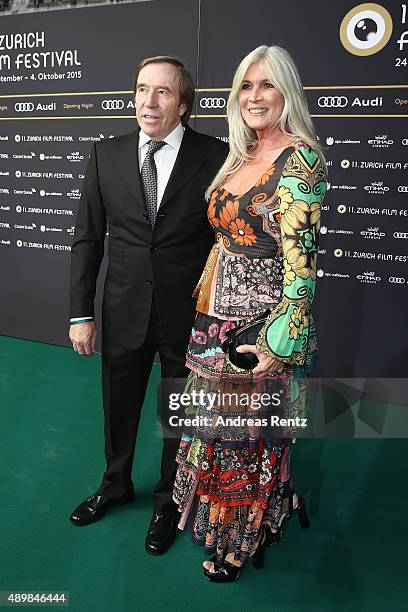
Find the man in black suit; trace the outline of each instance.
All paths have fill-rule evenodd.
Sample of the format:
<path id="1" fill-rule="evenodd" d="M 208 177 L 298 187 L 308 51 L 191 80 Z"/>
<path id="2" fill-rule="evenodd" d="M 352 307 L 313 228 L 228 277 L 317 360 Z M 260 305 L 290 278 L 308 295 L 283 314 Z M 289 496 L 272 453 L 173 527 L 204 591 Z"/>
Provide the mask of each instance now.
<path id="1" fill-rule="evenodd" d="M 94 144 L 85 176 L 71 253 L 71 317 L 70 338 L 76 351 L 83 355 L 92 355 L 95 349 L 94 301 L 96 282 L 103 255 L 106 230 L 109 229 L 108 257 L 109 261 L 104 290 L 102 320 L 102 383 L 105 423 L 105 445 L 106 469 L 99 489 L 76 508 L 70 518 L 74 525 L 85 525 L 100 519 L 111 506 L 130 502 L 135 498 L 131 476 L 138 423 L 156 350 L 160 353 L 162 378 L 178 378 L 186 376 L 185 353 L 194 317 L 193 290 L 199 278 L 213 240 L 213 234 L 207 219 L 204 191 L 227 156 L 227 146 L 219 140 L 196 132 L 187 126 L 194 99 L 194 87 L 190 74 L 179 60 L 165 55 L 141 61 L 135 76 L 135 105 L 139 129 L 130 134 Z M 171 497 L 177 465 L 175 461 L 179 440 L 167 436 L 164 440 L 161 464 L 161 477 L 154 491 L 154 511 L 146 538 L 146 550 L 152 554 L 161 554 L 171 545 L 177 530 L 177 509 Z"/>

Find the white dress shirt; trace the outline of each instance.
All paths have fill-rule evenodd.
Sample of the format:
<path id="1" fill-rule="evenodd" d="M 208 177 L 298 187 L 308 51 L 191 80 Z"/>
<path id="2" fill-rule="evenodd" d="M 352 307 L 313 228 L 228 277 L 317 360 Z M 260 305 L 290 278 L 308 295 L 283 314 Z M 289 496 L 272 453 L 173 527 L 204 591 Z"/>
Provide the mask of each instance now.
<path id="1" fill-rule="evenodd" d="M 163 140 L 166 144 L 155 153 L 154 157 L 157 170 L 157 190 L 158 198 L 157 207 L 159 208 L 163 195 L 175 163 L 181 144 L 184 133 L 184 128 L 180 122 L 173 131 L 166 137 Z M 139 169 L 140 171 L 148 149 L 148 144 L 151 138 L 140 129 L 138 149 Z M 86 316 L 69 319 L 71 324 L 93 321 L 93 317 Z"/>
<path id="2" fill-rule="evenodd" d="M 181 144 L 184 133 L 184 128 L 180 122 L 173 131 L 166 137 L 163 140 L 166 144 L 155 153 L 154 158 L 157 170 L 157 208 L 159 208 L 161 201 L 177 157 Z M 139 162 L 139 170 L 141 170 L 148 148 L 148 144 L 152 138 L 140 129 L 139 136 L 138 154 Z"/>

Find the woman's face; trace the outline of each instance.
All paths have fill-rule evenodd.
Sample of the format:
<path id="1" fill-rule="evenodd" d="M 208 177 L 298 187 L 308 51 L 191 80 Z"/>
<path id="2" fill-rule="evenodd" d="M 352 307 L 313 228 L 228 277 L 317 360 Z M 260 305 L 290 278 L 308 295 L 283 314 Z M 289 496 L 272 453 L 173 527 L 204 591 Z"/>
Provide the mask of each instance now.
<path id="1" fill-rule="evenodd" d="M 278 122 L 281 116 L 284 105 L 284 99 L 282 94 L 272 85 L 267 76 L 264 62 L 262 61 L 250 65 L 244 76 L 239 95 L 239 102 L 242 116 L 248 126 L 258 132 L 275 126 Z"/>

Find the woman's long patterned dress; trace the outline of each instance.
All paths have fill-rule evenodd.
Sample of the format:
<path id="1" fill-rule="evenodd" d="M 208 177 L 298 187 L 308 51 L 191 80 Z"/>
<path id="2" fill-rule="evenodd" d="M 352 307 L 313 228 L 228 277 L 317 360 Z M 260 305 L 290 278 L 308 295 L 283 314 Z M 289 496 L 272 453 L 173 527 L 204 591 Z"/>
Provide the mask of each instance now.
<path id="1" fill-rule="evenodd" d="M 253 372 L 235 367 L 221 349 L 227 331 L 270 309 L 271 313 L 257 340 L 259 350 L 284 362 L 284 373 L 288 378 L 306 376 L 317 354 L 316 335 L 311 310 L 316 278 L 317 241 L 320 224 L 320 209 L 326 186 L 324 167 L 316 153 L 299 140 L 283 151 L 267 171 L 247 193 L 238 197 L 221 187 L 213 192 L 208 209 L 208 218 L 215 231 L 215 242 L 195 292 L 197 313 L 188 348 L 186 364 L 190 370 L 186 391 L 243 389 L 254 384 Z M 218 434 L 209 428 L 198 426 L 191 435 L 183 434 L 177 458 L 179 464 L 174 490 L 174 499 L 181 513 L 179 526 L 182 530 L 187 523 L 191 527 L 193 541 L 204 546 L 205 553 L 216 554 L 219 563 L 230 553 L 234 553 L 236 560 L 244 563 L 252 553 L 261 524 L 276 532 L 280 515 L 287 510 L 289 497 L 294 492 L 290 470 L 290 438 L 254 437 L 244 432 Z M 197 415 L 203 407 L 192 405 L 187 412 Z"/>

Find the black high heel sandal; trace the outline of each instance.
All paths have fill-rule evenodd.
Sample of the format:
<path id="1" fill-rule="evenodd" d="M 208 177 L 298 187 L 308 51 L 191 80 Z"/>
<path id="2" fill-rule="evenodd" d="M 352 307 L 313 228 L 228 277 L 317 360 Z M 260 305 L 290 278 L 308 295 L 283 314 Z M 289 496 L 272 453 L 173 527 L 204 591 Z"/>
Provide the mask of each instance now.
<path id="1" fill-rule="evenodd" d="M 288 521 L 295 512 L 297 512 L 301 528 L 309 528 L 311 525 L 307 515 L 305 501 L 303 497 L 299 496 L 298 499 L 298 504 L 296 508 L 293 508 L 293 495 L 289 499 L 289 509 L 288 513 L 283 515 L 282 521 L 278 528 L 277 532 L 268 532 L 268 541 L 269 545 L 272 545 L 278 543 L 282 537 Z"/>
<path id="2" fill-rule="evenodd" d="M 214 582 L 223 583 L 232 582 L 238 579 L 241 570 L 241 566 L 237 566 L 226 561 L 222 563 L 216 562 L 216 554 L 208 560 L 214 564 L 214 571 L 211 571 L 205 568 L 204 569 L 204 575 L 209 581 Z"/>
<path id="3" fill-rule="evenodd" d="M 214 563 L 214 571 L 211 571 L 204 568 L 204 574 L 209 581 L 221 583 L 226 583 L 238 580 L 243 566 L 238 566 L 225 561 L 221 565 L 215 561 L 216 556 L 214 556 L 208 560 Z M 264 556 L 265 550 L 268 545 L 268 539 L 266 531 L 264 527 L 260 527 L 260 536 L 258 545 L 255 551 L 251 557 L 253 567 L 256 569 L 261 569 L 264 565 Z"/>
<path id="4" fill-rule="evenodd" d="M 252 564 L 255 569 L 259 569 L 263 568 L 264 564 L 264 555 L 266 547 L 269 545 L 267 533 L 265 528 L 261 526 L 261 534 L 260 538 L 259 543 L 252 557 Z"/>

